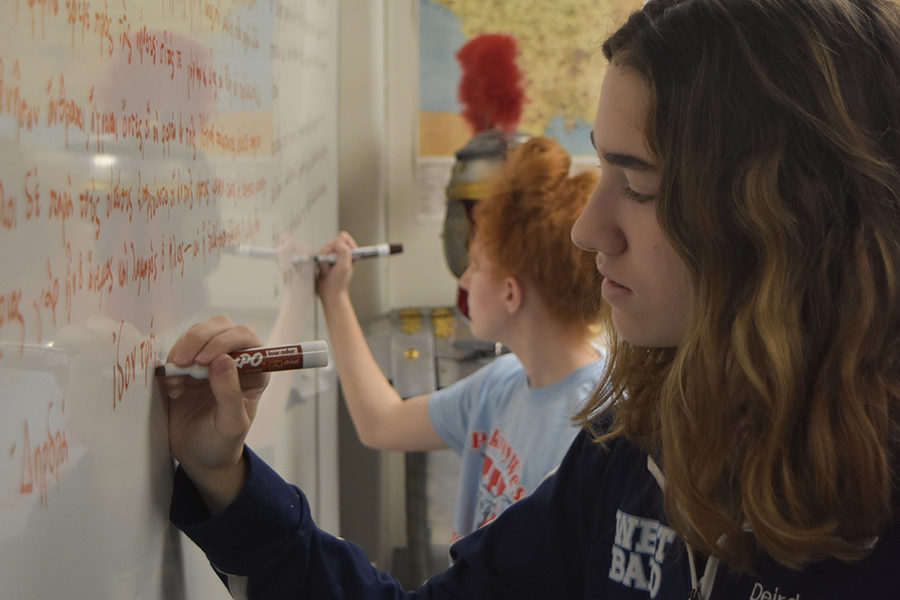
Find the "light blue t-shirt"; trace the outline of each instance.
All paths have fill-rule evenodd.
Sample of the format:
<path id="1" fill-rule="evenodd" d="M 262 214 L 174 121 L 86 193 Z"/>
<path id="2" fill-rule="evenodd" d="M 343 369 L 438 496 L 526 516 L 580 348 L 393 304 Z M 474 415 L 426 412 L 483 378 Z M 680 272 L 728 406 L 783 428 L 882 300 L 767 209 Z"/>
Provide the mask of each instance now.
<path id="1" fill-rule="evenodd" d="M 550 471 L 557 467 L 578 431 L 570 418 L 592 394 L 606 363 L 601 359 L 577 369 L 552 385 L 536 388 L 529 387 L 524 366 L 514 354 L 505 354 L 466 378 L 430 395 L 427 407 L 432 424 L 448 445 L 461 455 L 460 476 L 454 515 L 452 541 L 491 521 L 511 504 L 533 491 Z"/>

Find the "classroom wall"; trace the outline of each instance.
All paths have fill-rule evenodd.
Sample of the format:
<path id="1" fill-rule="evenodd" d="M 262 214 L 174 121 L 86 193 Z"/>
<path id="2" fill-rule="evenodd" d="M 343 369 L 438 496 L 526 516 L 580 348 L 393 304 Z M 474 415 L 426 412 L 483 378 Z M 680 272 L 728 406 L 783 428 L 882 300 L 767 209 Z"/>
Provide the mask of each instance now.
<path id="1" fill-rule="evenodd" d="M 343 0 L 340 4 L 339 213 L 339 228 L 349 231 L 361 245 L 400 240 L 389 235 L 387 214 L 386 102 L 385 86 L 386 66 L 384 46 L 385 24 L 385 3 L 381 0 Z M 338 409 L 340 468 L 340 534 L 365 548 L 371 560 L 384 569 L 390 566 L 391 548 L 404 539 L 404 531 L 398 527 L 402 516 L 402 494 L 383 475 L 395 469 L 401 454 L 372 451 L 360 444 L 345 407 L 342 402 Z M 389 310 L 388 282 L 390 273 L 396 268 L 396 257 L 386 260 L 362 261 L 356 265 L 350 291 L 359 320 L 363 323 Z"/>
<path id="2" fill-rule="evenodd" d="M 443 306 L 455 303 L 456 281 L 445 265 L 441 236 L 442 218 L 417 218 L 418 20 L 418 0 L 342 0 L 340 4 L 340 116 L 339 120 L 340 184 L 339 228 L 351 232 L 361 245 L 387 241 L 404 243 L 404 253 L 383 261 L 368 261 L 357 264 L 351 286 L 351 297 L 363 325 L 393 309 L 411 306 Z M 365 547 L 370 558 L 381 567 L 392 568 L 393 551 L 406 545 L 404 466 L 404 453 L 374 451 L 361 446 L 345 408 L 338 408 L 340 437 L 340 534 Z"/>
<path id="3" fill-rule="evenodd" d="M 445 265 L 441 235 L 442 217 L 423 218 L 417 214 L 419 192 L 417 180 L 418 140 L 418 0 L 342 0 L 340 4 L 341 23 L 340 102 L 340 198 L 339 227 L 350 231 L 361 245 L 387 241 L 404 243 L 404 252 L 386 261 L 371 261 L 356 268 L 351 289 L 358 314 L 362 320 L 382 314 L 389 308 L 408 306 L 438 306 L 455 303 L 456 281 Z"/>
<path id="4" fill-rule="evenodd" d="M 450 272 L 444 258 L 442 236 L 443 214 L 423 216 L 419 210 L 420 196 L 418 173 L 418 50 L 418 0 L 399 0 L 386 3 L 386 36 L 385 43 L 387 64 L 386 85 L 387 109 L 387 206 L 388 232 L 392 237 L 402 241 L 408 249 L 400 259 L 393 261 L 389 273 L 389 302 L 392 307 L 454 305 L 456 298 L 456 280 Z"/>

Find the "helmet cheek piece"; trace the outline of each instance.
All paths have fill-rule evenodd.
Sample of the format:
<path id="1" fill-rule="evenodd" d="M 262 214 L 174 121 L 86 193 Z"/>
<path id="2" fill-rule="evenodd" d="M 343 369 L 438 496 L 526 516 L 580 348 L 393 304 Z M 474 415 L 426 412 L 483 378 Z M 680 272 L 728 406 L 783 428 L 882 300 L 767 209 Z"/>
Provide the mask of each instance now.
<path id="1" fill-rule="evenodd" d="M 442 233 L 445 260 L 450 271 L 458 279 L 468 266 L 468 245 L 471 240 L 474 220 L 473 213 L 475 204 L 489 193 L 489 180 L 505 160 L 508 151 L 520 145 L 529 137 L 519 132 L 508 134 L 496 129 L 487 129 L 477 134 L 462 148 L 455 153 L 456 158 L 446 190 L 446 201 L 445 216 Z"/>

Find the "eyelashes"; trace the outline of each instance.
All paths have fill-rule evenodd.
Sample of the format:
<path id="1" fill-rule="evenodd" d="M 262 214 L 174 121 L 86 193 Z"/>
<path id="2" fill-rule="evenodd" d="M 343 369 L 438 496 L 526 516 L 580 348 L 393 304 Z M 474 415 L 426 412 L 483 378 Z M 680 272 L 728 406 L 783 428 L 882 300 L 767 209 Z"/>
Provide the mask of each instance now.
<path id="1" fill-rule="evenodd" d="M 653 201 L 655 199 L 655 195 L 651 195 L 641 194 L 636 192 L 626 185 L 624 192 L 625 197 L 638 203 L 645 203 Z"/>
<path id="2" fill-rule="evenodd" d="M 627 178 L 623 177 L 625 181 L 623 188 L 623 196 L 632 201 L 639 203 L 643 203 L 652 202 L 657 197 L 653 194 L 642 194 L 633 190 L 628 183 Z M 596 165 L 598 169 L 602 169 L 602 163 L 598 161 Z"/>

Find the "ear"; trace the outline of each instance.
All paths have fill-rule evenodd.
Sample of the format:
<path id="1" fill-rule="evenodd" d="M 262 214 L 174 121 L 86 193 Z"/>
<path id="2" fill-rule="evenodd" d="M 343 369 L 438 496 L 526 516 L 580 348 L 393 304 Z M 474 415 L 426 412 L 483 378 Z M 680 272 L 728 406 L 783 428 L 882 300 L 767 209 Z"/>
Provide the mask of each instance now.
<path id="1" fill-rule="evenodd" d="M 508 314 L 514 314 L 520 310 L 523 304 L 525 291 L 524 288 L 517 278 L 508 275 L 504 280 L 505 292 L 504 301 Z"/>

